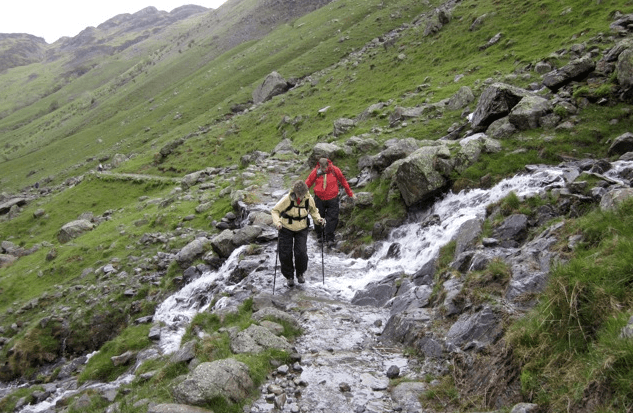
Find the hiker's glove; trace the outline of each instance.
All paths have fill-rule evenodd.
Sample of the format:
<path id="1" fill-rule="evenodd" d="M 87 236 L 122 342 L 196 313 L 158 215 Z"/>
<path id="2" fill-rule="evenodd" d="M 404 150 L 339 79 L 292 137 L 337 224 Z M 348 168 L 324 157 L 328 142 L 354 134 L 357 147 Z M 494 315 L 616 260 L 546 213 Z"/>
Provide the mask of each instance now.
<path id="1" fill-rule="evenodd" d="M 317 223 L 322 226 L 326 224 L 326 220 L 324 218 L 320 218 Z"/>
<path id="2" fill-rule="evenodd" d="M 277 230 L 281 230 L 283 226 L 281 223 L 277 223 L 276 226 Z"/>

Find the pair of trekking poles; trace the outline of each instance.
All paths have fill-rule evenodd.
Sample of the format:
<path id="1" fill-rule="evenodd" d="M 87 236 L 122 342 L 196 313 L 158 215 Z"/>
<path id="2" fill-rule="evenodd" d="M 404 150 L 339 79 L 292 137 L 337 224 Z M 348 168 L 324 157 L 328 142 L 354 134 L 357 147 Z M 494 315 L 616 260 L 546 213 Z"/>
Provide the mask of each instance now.
<path id="1" fill-rule="evenodd" d="M 322 249 L 321 247 L 322 257 L 322 265 L 323 285 L 325 280 L 324 269 L 324 258 L 325 228 L 326 227 L 322 226 L 322 236 L 321 240 L 324 241 L 321 243 Z M 275 292 L 277 266 L 279 251 L 279 238 L 277 242 L 276 256 L 273 287 L 273 296 Z"/>

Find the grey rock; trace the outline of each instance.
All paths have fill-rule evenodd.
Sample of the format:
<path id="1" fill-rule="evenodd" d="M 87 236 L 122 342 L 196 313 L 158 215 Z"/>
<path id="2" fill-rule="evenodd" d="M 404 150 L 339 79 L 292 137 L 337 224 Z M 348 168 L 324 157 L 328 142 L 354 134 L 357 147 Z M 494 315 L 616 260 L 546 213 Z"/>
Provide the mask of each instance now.
<path id="1" fill-rule="evenodd" d="M 214 398 L 221 397 L 230 403 L 235 403 L 245 399 L 254 387 L 254 384 L 250 376 L 249 369 L 247 365 L 232 358 L 228 358 L 211 362 L 202 363 L 196 367 L 194 371 L 190 374 L 181 382 L 174 387 L 173 392 L 174 400 L 179 403 L 197 406 L 203 405 L 209 402 Z"/>
<path id="2" fill-rule="evenodd" d="M 290 87 L 290 85 L 278 72 L 274 71 L 268 75 L 261 85 L 256 88 L 252 95 L 253 101 L 256 104 L 262 103 L 271 99 L 275 96 L 285 93 Z"/>
<path id="3" fill-rule="evenodd" d="M 530 95 L 528 91 L 517 87 L 502 83 L 494 83 L 484 90 L 480 97 L 476 108 L 472 115 L 471 123 L 474 128 L 487 128 L 493 122 L 498 119 L 508 116 L 513 107 L 520 102 L 523 97 Z"/>
<path id="4" fill-rule="evenodd" d="M 273 348 L 288 351 L 292 351 L 292 347 L 288 341 L 283 337 L 278 337 L 269 330 L 264 327 L 256 325 L 251 325 L 246 329 L 235 334 L 231 334 L 231 338 L 230 347 L 232 352 L 236 354 L 247 353 L 260 353 L 268 349 Z"/>
<path id="5" fill-rule="evenodd" d="M 543 80 L 543 84 L 550 89 L 556 91 L 563 86 L 573 80 L 578 80 L 583 78 L 595 69 L 595 63 L 590 56 L 586 55 L 584 57 L 570 61 L 568 64 L 557 70 L 554 70 L 544 75 Z"/>
<path id="6" fill-rule="evenodd" d="M 58 241 L 63 244 L 68 242 L 86 232 L 94 229 L 95 225 L 91 222 L 84 219 L 80 219 L 68 223 L 63 226 L 58 233 L 57 236 Z"/>

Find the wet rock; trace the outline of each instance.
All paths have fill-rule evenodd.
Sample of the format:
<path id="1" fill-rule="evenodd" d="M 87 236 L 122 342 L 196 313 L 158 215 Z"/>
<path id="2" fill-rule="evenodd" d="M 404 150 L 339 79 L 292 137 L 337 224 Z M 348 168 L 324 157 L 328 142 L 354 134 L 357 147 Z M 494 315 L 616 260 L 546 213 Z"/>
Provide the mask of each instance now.
<path id="1" fill-rule="evenodd" d="M 386 375 L 389 379 L 393 379 L 398 377 L 400 374 L 400 370 L 398 366 L 397 366 L 394 365 L 390 366 L 386 373 Z"/>
<path id="2" fill-rule="evenodd" d="M 436 270 L 436 260 L 432 259 L 425 263 L 419 270 L 415 272 L 412 278 L 413 283 L 418 286 L 423 285 L 428 285 L 432 286 L 434 281 L 434 277 Z"/>
<path id="3" fill-rule="evenodd" d="M 475 340 L 480 342 L 490 344 L 495 342 L 502 335 L 502 322 L 490 307 L 486 306 L 481 310 L 473 314 L 463 314 L 450 328 L 446 336 L 447 343 L 460 347 L 467 343 Z"/>
<path id="4" fill-rule="evenodd" d="M 422 407 L 419 401 L 422 395 L 428 390 L 428 386 L 426 383 L 418 382 L 405 382 L 399 384 L 391 391 L 391 395 L 394 400 L 399 403 L 404 412 L 419 412 L 423 411 Z"/>
<path id="5" fill-rule="evenodd" d="M 189 341 L 180 347 L 170 358 L 170 362 L 175 363 L 188 362 L 195 358 L 196 354 L 195 349 L 196 345 L 195 341 Z"/>
<path id="6" fill-rule="evenodd" d="M 288 313 L 277 309 L 272 307 L 265 307 L 253 313 L 252 318 L 257 321 L 261 321 L 270 318 L 284 321 L 288 323 L 295 328 L 300 329 L 301 325 L 295 317 Z"/>
<path id="7" fill-rule="evenodd" d="M 189 243 L 179 251 L 176 255 L 176 260 L 181 267 L 181 268 L 185 268 L 190 265 L 195 259 L 205 253 L 209 248 L 210 244 L 210 240 L 204 237 L 202 237 L 194 240 Z"/>
<path id="8" fill-rule="evenodd" d="M 152 405 L 150 404 L 148 408 L 147 413 L 214 413 L 210 410 L 193 406 L 181 404 L 175 404 L 166 404 Z"/>
<path id="9" fill-rule="evenodd" d="M 230 334 L 231 338 L 230 348 L 232 352 L 236 354 L 249 353 L 253 353 L 257 354 L 272 348 L 288 351 L 288 352 L 292 351 L 292 347 L 288 341 L 283 337 L 278 337 L 264 327 L 256 325 L 250 325 L 247 329 L 235 334 Z"/>
<path id="10" fill-rule="evenodd" d="M 459 255 L 467 249 L 473 247 L 476 241 L 480 235 L 483 229 L 481 221 L 478 219 L 472 219 L 463 223 L 458 230 L 456 235 L 454 239 L 456 241 L 455 256 Z"/>
<path id="11" fill-rule="evenodd" d="M 527 235 L 528 221 L 528 217 L 523 214 L 514 214 L 505 219 L 499 227 L 494 232 L 494 236 L 500 241 L 502 245 L 509 246 L 517 246 L 520 242 L 524 240 Z"/>
<path id="12" fill-rule="evenodd" d="M 196 367 L 194 371 L 186 377 L 183 381 L 176 385 L 173 391 L 174 398 L 176 402 L 198 406 L 208 403 L 213 399 L 220 396 L 230 403 L 235 403 L 244 400 L 252 390 L 254 388 L 254 384 L 249 374 L 249 369 L 247 365 L 232 358 L 218 360 L 218 361 L 202 363 Z"/>
<path id="13" fill-rule="evenodd" d="M 399 273 L 396 273 L 389 275 L 379 282 L 374 282 L 370 283 L 361 291 L 357 291 L 351 301 L 352 304 L 357 305 L 367 305 L 377 307 L 381 307 L 387 303 L 395 294 L 397 290 L 395 283 L 396 278 L 402 275 Z"/>

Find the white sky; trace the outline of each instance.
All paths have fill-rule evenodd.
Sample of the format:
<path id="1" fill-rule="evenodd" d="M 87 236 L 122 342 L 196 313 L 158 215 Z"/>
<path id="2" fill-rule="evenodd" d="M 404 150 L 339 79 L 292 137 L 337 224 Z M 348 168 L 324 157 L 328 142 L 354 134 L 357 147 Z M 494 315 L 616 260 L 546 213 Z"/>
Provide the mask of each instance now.
<path id="1" fill-rule="evenodd" d="M 64 36 L 73 37 L 87 27 L 91 26 L 95 27 L 118 14 L 128 13 L 132 14 L 149 6 L 169 12 L 178 7 L 189 4 L 193 4 L 215 9 L 227 0 L 99 0 L 95 1 L 75 0 L 5 0 L 0 8 L 0 33 L 26 33 L 44 38 L 49 45 Z"/>

